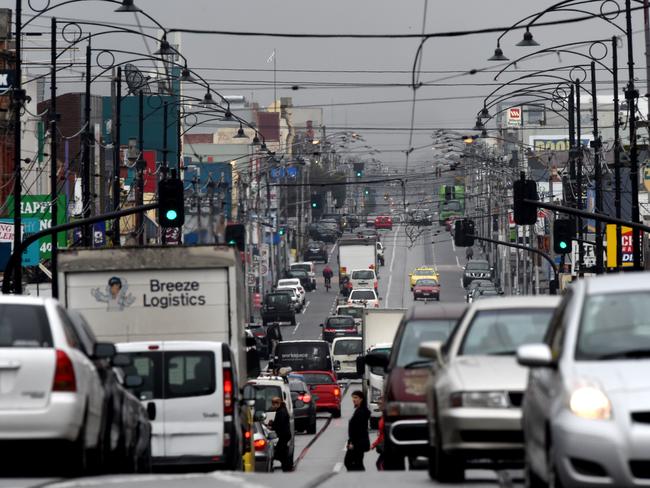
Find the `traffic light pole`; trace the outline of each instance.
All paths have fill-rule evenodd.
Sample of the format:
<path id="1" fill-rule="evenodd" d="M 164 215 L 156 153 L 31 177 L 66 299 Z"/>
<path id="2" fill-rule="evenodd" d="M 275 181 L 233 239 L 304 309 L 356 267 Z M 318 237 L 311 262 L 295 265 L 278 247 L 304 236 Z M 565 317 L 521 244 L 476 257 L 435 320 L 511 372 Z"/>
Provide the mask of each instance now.
<path id="1" fill-rule="evenodd" d="M 480 240 L 504 246 L 527 251 L 541 256 L 548 261 L 552 268 L 554 273 L 554 280 L 550 287 L 550 294 L 553 295 L 557 294 L 558 278 L 559 275 L 557 266 L 549 255 L 535 248 L 527 246 L 493 239 L 479 236 L 473 234 L 474 239 Z"/>
<path id="2" fill-rule="evenodd" d="M 103 214 L 70 222 L 45 229 L 28 236 L 15 247 L 8 261 L 4 272 L 2 284 L 2 294 L 10 294 L 12 287 L 12 282 L 11 278 L 13 269 L 20 265 L 23 252 L 33 243 L 38 241 L 41 237 L 55 236 L 60 232 L 66 231 L 76 228 L 89 226 L 95 223 L 103 221 L 110 220 L 134 214 L 139 214 L 151 210 L 158 209 L 159 203 L 152 203 Z M 14 281 L 13 284 L 15 294 L 21 294 L 22 290 L 21 284 Z M 52 276 L 53 281 L 57 279 L 57 276 Z"/>

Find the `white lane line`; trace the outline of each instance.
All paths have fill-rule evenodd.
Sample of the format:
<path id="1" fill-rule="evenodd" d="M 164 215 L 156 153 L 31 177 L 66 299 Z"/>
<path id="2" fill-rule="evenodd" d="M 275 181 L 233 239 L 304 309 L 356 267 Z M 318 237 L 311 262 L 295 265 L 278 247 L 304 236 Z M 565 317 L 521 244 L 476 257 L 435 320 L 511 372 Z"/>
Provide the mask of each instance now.
<path id="1" fill-rule="evenodd" d="M 334 252 L 337 246 L 337 243 L 335 243 L 332 248 L 329 254 L 328 263 L 330 259 L 331 259 Z"/>
<path id="2" fill-rule="evenodd" d="M 455 245 L 454 240 L 452 237 L 451 241 L 453 252 L 456 252 L 456 248 Z"/>
<path id="3" fill-rule="evenodd" d="M 397 229 L 393 241 L 391 258 L 391 262 L 389 272 L 389 277 L 384 305 L 387 309 L 389 305 L 389 299 L 392 282 L 393 268 L 394 268 L 396 247 L 396 241 L 400 230 L 401 224 L 397 226 Z"/>
<path id="4" fill-rule="evenodd" d="M 340 472 L 343 466 L 343 463 L 339 462 L 338 462 L 334 465 L 333 470 L 333 472 L 338 473 Z"/>
<path id="5" fill-rule="evenodd" d="M 310 301 L 307 301 L 303 308 L 302 313 L 303 314 L 305 314 L 306 311 L 309 305 L 310 305 Z"/>
<path id="6" fill-rule="evenodd" d="M 458 256 L 455 256 L 456 261 L 458 268 L 462 269 L 462 265 L 461 267 Z"/>
<path id="7" fill-rule="evenodd" d="M 297 331 L 300 325 L 300 321 L 299 323 L 298 321 L 294 329 L 293 330 L 292 335 L 296 335 L 295 334 Z"/>

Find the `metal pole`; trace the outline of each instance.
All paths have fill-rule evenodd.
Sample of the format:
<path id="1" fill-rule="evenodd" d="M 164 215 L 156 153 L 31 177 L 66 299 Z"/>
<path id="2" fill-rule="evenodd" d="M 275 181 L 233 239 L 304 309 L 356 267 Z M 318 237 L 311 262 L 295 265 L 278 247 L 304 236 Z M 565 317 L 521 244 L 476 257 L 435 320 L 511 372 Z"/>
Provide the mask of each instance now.
<path id="1" fill-rule="evenodd" d="M 89 218 L 91 214 L 90 209 L 90 201 L 91 197 L 90 192 L 91 167 L 90 154 L 91 139 L 92 135 L 91 130 L 91 78 L 92 74 L 91 69 L 91 58 L 92 54 L 90 37 L 86 49 L 85 91 L 85 101 L 84 112 L 85 128 L 83 138 L 82 197 L 82 214 L 85 219 Z M 82 240 L 84 247 L 91 247 L 91 229 L 90 225 L 85 225 L 82 229 Z"/>
<path id="2" fill-rule="evenodd" d="M 114 151 L 113 160 L 113 210 L 116 211 L 120 207 L 121 193 L 120 175 L 122 154 L 121 151 L 121 125 L 122 69 L 119 65 L 117 68 L 117 76 L 115 80 L 116 88 L 115 121 L 113 129 L 113 147 Z M 116 218 L 113 223 L 113 246 L 118 247 L 121 245 L 120 238 L 120 219 Z"/>
<path id="3" fill-rule="evenodd" d="M 24 97 L 22 89 L 21 42 L 22 34 L 22 0 L 16 0 L 16 27 L 15 50 L 15 84 L 13 92 L 13 120 L 14 142 L 14 186 L 13 190 L 14 202 L 14 234 L 13 247 L 14 251 L 19 249 L 22 239 L 21 203 L 22 199 L 21 148 L 21 115 L 22 104 Z M 14 280 L 17 293 L 22 293 L 22 269 L 21 265 L 16 265 L 14 273 Z"/>
<path id="4" fill-rule="evenodd" d="M 595 204 L 594 213 L 602 213 L 603 209 L 602 192 L 602 170 L 600 162 L 600 152 L 601 142 L 598 128 L 597 95 L 595 62 L 593 60 L 590 65 L 591 75 L 592 104 L 593 118 L 594 175 L 595 185 Z M 602 225 L 600 221 L 595 221 L 595 234 L 596 270 L 596 274 L 602 274 L 604 271 L 603 254 L 603 242 Z"/>
<path id="5" fill-rule="evenodd" d="M 618 86 L 618 66 L 617 47 L 618 37 L 612 36 L 612 60 L 614 103 L 614 163 L 615 185 L 615 209 L 617 219 L 621 219 L 621 189 L 620 152 L 621 148 L 620 143 L 619 99 Z M 616 268 L 620 268 L 622 259 L 621 238 L 622 234 L 620 225 L 617 225 L 616 230 L 616 256 Z"/>
<path id="6" fill-rule="evenodd" d="M 569 118 L 568 122 L 569 128 L 569 145 L 570 149 L 569 153 L 569 157 L 570 179 L 572 185 L 576 181 L 575 153 L 576 140 L 575 127 L 575 94 L 574 85 L 571 83 L 568 104 L 568 112 Z"/>
<path id="7" fill-rule="evenodd" d="M 638 96 L 638 92 L 635 88 L 634 81 L 634 69 L 632 28 L 631 9 L 631 0 L 626 0 L 625 4 L 626 10 L 626 30 L 628 54 L 628 84 L 626 92 L 626 98 L 628 103 L 629 117 L 630 170 L 631 196 L 632 203 L 631 214 L 631 221 L 640 223 L 639 198 L 638 169 L 638 159 L 636 133 L 636 99 Z M 633 232 L 633 244 L 634 270 L 641 270 L 641 245 L 639 232 Z"/>
<path id="8" fill-rule="evenodd" d="M 581 94 L 580 85 L 580 80 L 576 78 L 575 83 L 576 88 L 575 92 L 576 102 L 576 137 L 577 157 L 576 194 L 577 208 L 581 210 L 583 205 L 582 192 L 583 160 L 581 134 L 581 103 L 580 98 Z M 578 275 L 582 274 L 582 269 L 584 265 L 584 247 L 581 242 L 584 238 L 583 219 L 578 217 L 577 221 L 579 242 L 578 243 L 578 262 L 575 267 L 578 271 Z"/>
<path id="9" fill-rule="evenodd" d="M 146 165 L 143 154 L 144 148 L 144 95 L 141 89 L 138 95 L 138 131 L 139 155 L 136 164 L 136 178 L 135 205 L 139 206 L 143 204 L 144 182 L 144 172 Z M 143 214 L 136 214 L 136 235 L 138 246 L 144 246 L 144 231 L 143 233 L 144 218 Z"/>
<path id="10" fill-rule="evenodd" d="M 57 117 L 56 87 L 57 59 L 57 44 L 56 40 L 57 30 L 57 22 L 54 16 L 51 20 L 51 74 L 50 107 L 50 190 L 51 216 L 51 227 L 58 226 L 58 155 L 57 138 L 58 134 Z M 58 250 L 57 235 L 52 235 L 51 242 L 51 262 L 52 284 L 52 298 L 59 298 L 57 275 L 58 273 Z"/>

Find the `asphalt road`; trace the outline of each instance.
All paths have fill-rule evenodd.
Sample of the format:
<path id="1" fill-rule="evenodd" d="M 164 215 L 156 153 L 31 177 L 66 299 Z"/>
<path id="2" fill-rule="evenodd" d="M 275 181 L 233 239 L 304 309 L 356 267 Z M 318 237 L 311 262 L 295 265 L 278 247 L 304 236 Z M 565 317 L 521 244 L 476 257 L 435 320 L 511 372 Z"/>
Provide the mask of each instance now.
<path id="1" fill-rule="evenodd" d="M 74 480 L 19 477 L 11 479 L 0 479 L 0 488 L 13 487 L 111 487 L 115 486 L 145 488 L 190 487 L 195 488 L 210 487 L 279 488 L 298 488 L 391 487 L 397 485 L 416 487 L 446 486 L 431 482 L 425 470 L 398 472 L 378 472 L 375 467 L 376 453 L 367 453 L 365 461 L 367 472 L 347 473 L 343 466 L 344 448 L 347 438 L 347 423 L 352 411 L 350 395 L 357 385 L 354 381 L 346 385 L 341 419 L 331 419 L 329 414 L 319 414 L 317 435 L 298 434 L 296 438 L 296 470 L 292 473 L 230 473 L 226 472 L 153 475 L 136 475 L 91 477 Z M 464 294 L 460 284 L 464 252 L 453 248 L 449 234 L 444 229 L 436 235 L 439 227 L 414 228 L 401 224 L 395 226 L 393 232 L 382 231 L 381 239 L 385 247 L 385 266 L 380 268 L 380 292 L 383 307 L 408 308 L 413 302 L 408 283 L 408 271 L 424 264 L 436 264 L 441 276 L 441 301 L 463 302 Z M 336 300 L 337 282 L 329 293 L 325 291 L 321 274 L 324 265 L 319 265 L 317 290 L 308 294 L 308 305 L 298 319 L 296 326 L 282 326 L 284 340 L 320 338 L 320 324 L 331 312 Z M 467 470 L 467 482 L 453 486 L 495 487 L 521 486 L 521 472 L 498 472 L 482 470 Z M 336 266 L 336 247 L 331 249 L 330 267 Z M 435 301 L 426 306 L 437 306 Z M 371 440 L 377 435 L 373 430 Z"/>

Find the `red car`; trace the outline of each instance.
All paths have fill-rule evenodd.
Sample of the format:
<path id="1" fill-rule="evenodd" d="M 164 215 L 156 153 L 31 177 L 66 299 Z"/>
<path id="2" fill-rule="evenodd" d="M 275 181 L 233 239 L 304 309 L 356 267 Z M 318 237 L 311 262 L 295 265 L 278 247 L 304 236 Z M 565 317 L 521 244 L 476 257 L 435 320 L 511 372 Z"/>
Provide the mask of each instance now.
<path id="1" fill-rule="evenodd" d="M 300 375 L 304 378 L 305 383 L 309 386 L 311 394 L 316 400 L 316 407 L 317 411 L 326 411 L 331 412 L 333 417 L 338 419 L 341 415 L 341 391 L 334 373 L 326 371 L 300 371 Z"/>
<path id="2" fill-rule="evenodd" d="M 375 229 L 385 229 L 392 230 L 393 226 L 393 224 L 392 217 L 388 216 L 377 216 L 374 225 Z"/>
<path id="3" fill-rule="evenodd" d="M 413 288 L 413 296 L 414 300 L 423 299 L 434 299 L 438 301 L 440 300 L 440 286 L 438 282 L 434 279 L 426 278 L 417 280 Z"/>

